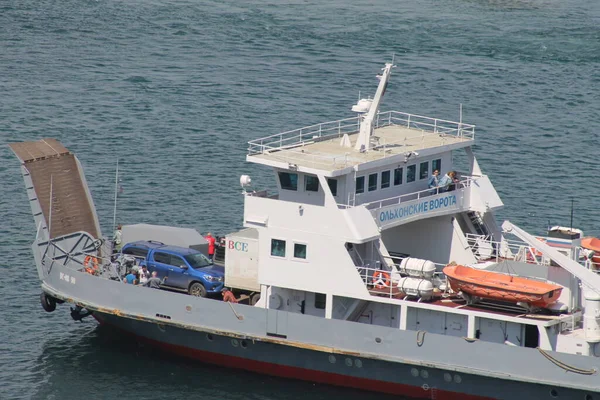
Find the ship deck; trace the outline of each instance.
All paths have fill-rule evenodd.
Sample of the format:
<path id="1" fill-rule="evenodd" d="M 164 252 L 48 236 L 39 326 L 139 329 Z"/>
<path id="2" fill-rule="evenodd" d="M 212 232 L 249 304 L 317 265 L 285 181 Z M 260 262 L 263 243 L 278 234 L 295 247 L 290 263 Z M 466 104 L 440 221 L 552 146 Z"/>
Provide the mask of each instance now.
<path id="1" fill-rule="evenodd" d="M 499 302 L 483 302 L 471 305 L 467 304 L 465 300 L 459 297 L 442 297 L 437 294 L 432 300 L 426 303 L 433 305 L 440 306 L 447 308 L 458 309 L 481 312 L 493 315 L 498 315 L 538 320 L 551 320 L 570 315 L 567 313 L 560 315 L 549 315 L 541 313 L 530 313 L 525 309 L 515 305 L 503 304 Z M 373 295 L 378 296 L 389 297 L 396 300 L 403 300 L 407 297 L 395 287 L 390 293 L 390 289 L 382 289 L 372 288 L 368 291 Z"/>
<path id="2" fill-rule="evenodd" d="M 465 124 L 401 113 L 392 111 L 380 115 L 371 138 L 371 151 L 361 152 L 353 149 L 358 137 L 359 120 L 355 118 L 319 124 L 259 139 L 249 142 L 248 160 L 268 165 L 274 162 L 284 163 L 299 168 L 309 168 L 327 171 L 334 171 L 397 155 L 429 149 L 451 146 L 455 148 L 465 147 L 474 144 L 474 126 Z M 342 145 L 344 135 L 348 135 L 346 146 Z"/>

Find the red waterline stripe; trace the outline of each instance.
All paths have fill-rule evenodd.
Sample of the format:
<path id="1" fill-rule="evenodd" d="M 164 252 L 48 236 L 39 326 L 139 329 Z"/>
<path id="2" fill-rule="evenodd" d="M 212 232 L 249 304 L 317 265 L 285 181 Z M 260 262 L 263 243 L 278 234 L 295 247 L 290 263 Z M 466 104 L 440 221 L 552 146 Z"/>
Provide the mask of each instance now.
<path id="1" fill-rule="evenodd" d="M 412 398 L 444 400 L 494 400 L 490 398 L 430 388 L 426 390 L 421 387 L 356 377 L 271 363 L 199 350 L 177 345 L 168 344 L 138 335 L 106 322 L 94 314 L 94 318 L 101 324 L 109 325 L 122 331 L 136 338 L 141 341 L 162 349 L 167 353 L 202 361 L 202 362 L 237 369 L 241 369 L 253 372 L 280 377 L 307 381 L 384 393 L 405 396 Z"/>

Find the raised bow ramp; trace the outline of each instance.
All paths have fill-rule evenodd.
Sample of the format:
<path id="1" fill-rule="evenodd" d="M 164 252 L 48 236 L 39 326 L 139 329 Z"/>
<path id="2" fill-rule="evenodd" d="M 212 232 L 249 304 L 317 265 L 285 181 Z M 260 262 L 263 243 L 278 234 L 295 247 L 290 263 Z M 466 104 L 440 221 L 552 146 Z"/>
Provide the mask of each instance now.
<path id="1" fill-rule="evenodd" d="M 9 145 L 21 162 L 21 171 L 24 179 L 36 226 L 37 232 L 33 250 L 39 265 L 45 265 L 45 259 L 63 259 L 65 263 L 74 255 L 93 254 L 98 255 L 97 246 L 91 244 L 101 237 L 101 232 L 92 198 L 86 183 L 81 165 L 76 157 L 57 140 L 48 138 L 37 141 L 13 143 Z M 39 272 L 42 279 L 47 273 L 49 266 Z M 55 246 L 48 246 L 51 242 Z"/>

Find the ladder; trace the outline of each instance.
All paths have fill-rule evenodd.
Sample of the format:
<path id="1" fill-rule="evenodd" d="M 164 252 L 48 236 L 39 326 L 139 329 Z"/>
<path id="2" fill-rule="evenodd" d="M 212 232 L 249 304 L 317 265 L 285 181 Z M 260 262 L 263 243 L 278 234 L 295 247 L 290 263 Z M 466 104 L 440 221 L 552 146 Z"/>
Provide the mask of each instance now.
<path id="1" fill-rule="evenodd" d="M 467 215 L 472 225 L 476 231 L 478 235 L 487 236 L 489 235 L 489 232 L 479 212 L 473 211 L 469 211 Z"/>

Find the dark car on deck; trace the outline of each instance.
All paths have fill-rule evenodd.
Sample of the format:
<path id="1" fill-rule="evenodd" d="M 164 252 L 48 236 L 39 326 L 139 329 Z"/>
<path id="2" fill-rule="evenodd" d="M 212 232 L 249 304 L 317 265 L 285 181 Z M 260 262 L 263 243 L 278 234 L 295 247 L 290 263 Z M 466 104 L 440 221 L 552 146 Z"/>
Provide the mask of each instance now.
<path id="1" fill-rule="evenodd" d="M 157 271 L 158 278 L 166 278 L 162 287 L 186 292 L 192 295 L 204 297 L 210 294 L 220 293 L 224 283 L 224 268 L 213 264 L 211 260 L 199 251 L 194 249 L 168 245 L 153 241 L 138 241 L 124 245 L 121 253 L 135 256 L 142 259 L 140 265 L 147 265 L 149 272 Z"/>

